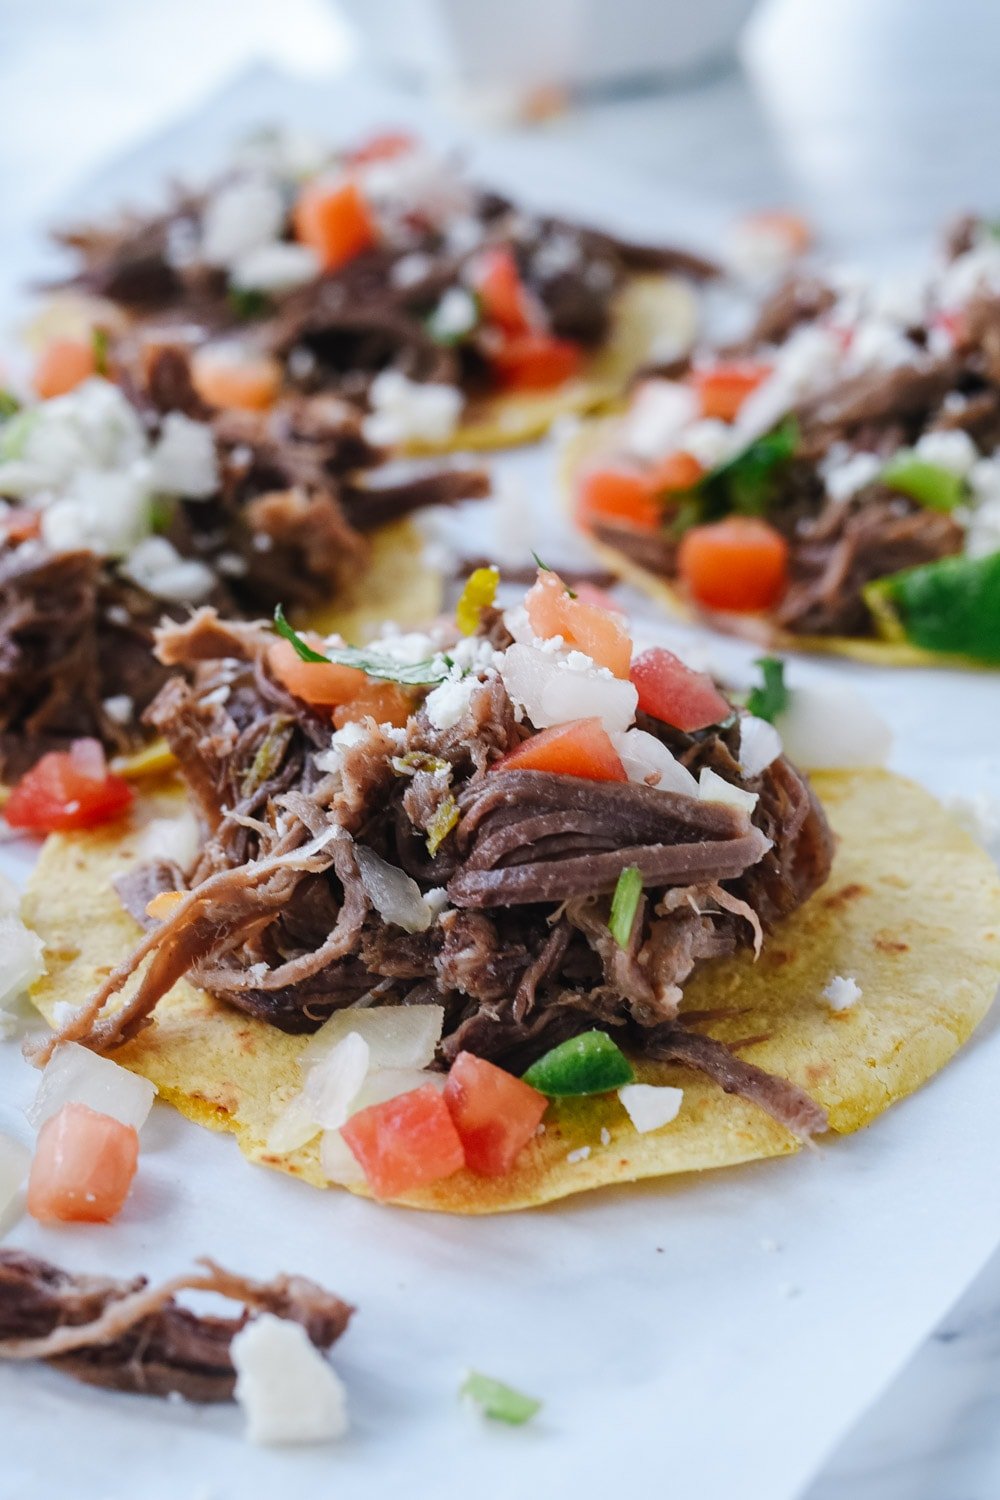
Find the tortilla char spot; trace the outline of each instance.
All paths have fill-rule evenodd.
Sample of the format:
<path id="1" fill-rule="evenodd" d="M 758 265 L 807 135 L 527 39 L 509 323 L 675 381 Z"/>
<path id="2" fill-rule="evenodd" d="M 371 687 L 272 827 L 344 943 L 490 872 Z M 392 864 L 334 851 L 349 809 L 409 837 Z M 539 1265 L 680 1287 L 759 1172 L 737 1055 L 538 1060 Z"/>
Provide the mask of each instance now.
<path id="1" fill-rule="evenodd" d="M 909 951 L 909 944 L 886 933 L 882 932 L 876 934 L 873 940 L 875 946 L 880 952 L 889 953 L 903 953 Z"/>
<path id="2" fill-rule="evenodd" d="M 778 948 L 773 948 L 769 950 L 765 947 L 764 956 L 767 962 L 774 967 L 783 967 L 790 963 L 794 962 L 796 954 L 787 950 Z"/>
<path id="3" fill-rule="evenodd" d="M 808 1065 L 805 1071 L 806 1079 L 810 1085 L 815 1085 L 830 1077 L 831 1069 L 828 1063 L 824 1062 L 822 1063 L 812 1063 Z"/>
<path id="4" fill-rule="evenodd" d="M 867 894 L 867 888 L 859 882 L 851 882 L 823 899 L 823 906 L 830 910 L 840 910 L 861 896 Z"/>

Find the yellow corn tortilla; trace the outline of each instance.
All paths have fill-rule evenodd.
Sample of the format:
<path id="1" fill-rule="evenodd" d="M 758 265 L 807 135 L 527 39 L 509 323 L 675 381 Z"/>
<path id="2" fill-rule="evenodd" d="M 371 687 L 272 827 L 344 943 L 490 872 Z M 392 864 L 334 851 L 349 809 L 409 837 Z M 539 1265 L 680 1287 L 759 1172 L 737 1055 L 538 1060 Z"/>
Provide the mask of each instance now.
<path id="1" fill-rule="evenodd" d="M 691 623 L 701 623 L 777 651 L 835 655 L 878 666 L 924 666 L 955 667 L 985 671 L 995 670 L 987 664 L 957 653 L 933 652 L 904 640 L 797 634 L 778 627 L 766 614 L 736 614 L 702 608 L 688 599 L 679 584 L 641 566 L 612 545 L 583 530 L 588 546 L 609 570 L 651 598 L 670 616 Z M 560 455 L 560 484 L 567 513 L 572 512 L 576 476 L 588 462 L 614 450 L 615 419 L 605 418 L 588 423 L 565 442 Z"/>
<path id="2" fill-rule="evenodd" d="M 828 1111 L 833 1132 L 854 1132 L 924 1082 L 947 1062 L 990 1008 L 1000 977 L 1000 879 L 990 861 L 923 788 L 885 771 L 817 775 L 814 782 L 840 842 L 829 884 L 768 939 L 756 965 L 747 953 L 709 965 L 688 985 L 683 1008 L 714 1015 L 706 1030 L 730 1043 L 757 1038 L 741 1055 L 804 1086 Z M 718 1167 L 794 1152 L 799 1142 L 757 1108 L 680 1067 L 641 1063 L 640 1079 L 684 1088 L 678 1120 L 656 1132 L 638 1135 L 615 1095 L 552 1103 L 542 1133 L 526 1148 L 512 1173 L 486 1180 L 465 1172 L 398 1201 L 416 1207 L 460 1213 L 484 1213 L 530 1207 L 599 1186 Z M 198 1123 L 233 1132 L 246 1157 L 325 1187 L 316 1146 L 281 1157 L 269 1155 L 264 1144 L 276 1117 L 301 1084 L 297 1060 L 307 1039 L 287 1036 L 180 982 L 160 1004 L 148 1029 L 116 1054 L 118 1061 L 154 1081 L 162 1097 Z M 79 1004 L 134 945 L 139 931 L 111 891 L 110 880 L 136 857 L 138 825 L 77 836 L 54 836 L 46 843 L 25 899 L 26 920 L 44 937 L 47 972 L 32 994 L 38 1009 L 51 1023 L 61 1003 Z M 834 974 L 857 979 L 862 999 L 849 1012 L 833 1014 L 820 994 Z M 181 787 L 163 781 L 137 817 L 168 816 L 184 803 Z"/>

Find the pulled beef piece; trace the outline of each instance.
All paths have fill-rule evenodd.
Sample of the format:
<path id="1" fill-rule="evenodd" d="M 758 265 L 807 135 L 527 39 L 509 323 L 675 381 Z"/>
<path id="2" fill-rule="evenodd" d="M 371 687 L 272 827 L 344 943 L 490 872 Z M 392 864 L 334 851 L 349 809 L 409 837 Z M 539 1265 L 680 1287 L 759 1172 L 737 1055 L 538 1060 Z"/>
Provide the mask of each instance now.
<path id="1" fill-rule="evenodd" d="M 870 630 L 870 612 L 861 592 L 869 582 L 907 568 L 962 552 L 963 530 L 951 516 L 921 506 L 903 496 L 865 491 L 846 505 L 831 501 L 815 522 L 802 524 L 791 557 L 791 583 L 775 614 L 776 623 L 799 634 L 866 635 Z"/>
<path id="2" fill-rule="evenodd" d="M 784 282 L 765 300 L 749 333 L 738 347 L 738 352 L 752 353 L 762 345 L 781 345 L 801 324 L 814 321 L 830 310 L 836 301 L 836 292 L 819 277 L 799 272 Z"/>
<path id="3" fill-rule="evenodd" d="M 236 1377 L 229 1346 L 254 1313 L 267 1313 L 299 1323 L 317 1348 L 326 1351 L 344 1332 L 354 1309 L 306 1278 L 282 1275 L 267 1283 L 237 1276 L 204 1259 L 201 1272 L 180 1276 L 160 1287 L 150 1287 L 144 1277 L 123 1281 L 72 1274 L 24 1252 L 0 1248 L 0 1360 L 43 1360 L 84 1383 L 122 1392 L 159 1396 L 178 1395 L 197 1404 L 232 1400 Z M 240 1317 L 199 1316 L 175 1302 L 175 1293 L 188 1289 L 214 1292 L 245 1305 Z"/>
<path id="4" fill-rule="evenodd" d="M 782 757 L 747 785 L 758 794 L 755 812 L 638 785 L 503 768 L 496 763 L 533 730 L 516 717 L 499 675 L 488 675 L 455 725 L 437 730 L 419 709 L 401 732 L 365 720 L 351 741 L 330 756 L 328 726 L 292 704 L 267 674 L 266 630 L 249 626 L 228 627 L 206 611 L 160 635 L 161 656 L 193 668 L 194 680 L 168 683 L 149 714 L 171 744 L 209 833 L 184 896 L 59 1034 L 107 1050 L 138 1033 L 169 986 L 183 974 L 219 998 L 287 1032 L 310 1032 L 335 1011 L 351 1004 L 441 1003 L 445 1010 L 442 1059 L 468 1048 L 518 1069 L 555 1042 L 596 1025 L 614 1028 L 641 1053 L 652 1029 L 683 1025 L 679 1010 L 684 984 L 704 961 L 759 946 L 766 932 L 808 898 L 829 874 L 833 838 L 808 785 Z M 406 871 L 423 893 L 445 887 L 450 908 L 423 930 L 408 932 L 382 918 L 356 857 L 362 847 Z M 657 735 L 696 777 L 706 766 L 738 782 L 738 720 L 690 736 L 642 715 L 639 727 Z M 622 870 L 638 867 L 644 884 L 628 942 L 621 947 L 609 930 L 610 899 Z M 766 1108 L 785 1102 L 734 1063 L 734 1075 Z M 164 874 L 152 871 L 122 891 L 135 908 Z M 138 971 L 138 979 L 120 1010 L 104 1008 Z"/>
<path id="5" fill-rule="evenodd" d="M 138 743 L 137 723 L 123 724 L 107 712 L 106 700 L 125 695 L 140 713 L 164 683 L 167 673 L 151 654 L 152 628 L 161 608 L 140 591 L 116 580 L 90 551 L 54 553 L 35 543 L 0 551 L 0 777 L 13 780 L 46 751 L 65 748 L 80 736 L 98 736 L 107 747 L 122 752 Z"/>
<path id="6" fill-rule="evenodd" d="M 952 357 L 928 358 L 920 363 L 898 365 L 888 370 L 876 369 L 851 377 L 799 406 L 796 413 L 804 435 L 815 443 L 822 434 L 829 442 L 850 437 L 860 429 L 891 421 L 916 434 L 956 383 L 959 365 Z"/>

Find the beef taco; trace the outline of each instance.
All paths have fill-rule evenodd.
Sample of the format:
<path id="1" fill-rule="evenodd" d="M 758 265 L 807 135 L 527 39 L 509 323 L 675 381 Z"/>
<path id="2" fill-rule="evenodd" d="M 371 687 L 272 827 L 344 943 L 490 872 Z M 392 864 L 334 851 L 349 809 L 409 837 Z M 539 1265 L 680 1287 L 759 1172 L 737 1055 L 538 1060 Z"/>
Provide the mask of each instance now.
<path id="1" fill-rule="evenodd" d="M 578 522 L 610 565 L 672 610 L 780 647 L 837 652 L 873 662 L 1000 665 L 1000 246 L 992 226 L 968 221 L 951 238 L 943 262 L 912 283 L 898 275 L 890 285 L 800 273 L 765 302 L 752 334 L 735 350 L 699 353 L 670 380 L 645 381 L 635 390 L 627 415 L 585 431 L 567 452 L 566 481 Z"/>
<path id="2" fill-rule="evenodd" d="M 145 383 L 127 392 L 104 378 L 91 377 L 61 396 L 0 415 L 0 777 L 17 777 L 47 752 L 66 752 L 75 740 L 97 741 L 107 754 L 132 755 L 147 737 L 140 718 L 168 675 L 151 653 L 153 628 L 163 616 L 179 618 L 196 605 L 210 603 L 227 617 L 252 617 L 284 600 L 297 617 L 340 629 L 352 639 L 389 614 L 405 623 L 425 618 L 439 607 L 438 586 L 406 517 L 424 506 L 485 494 L 487 479 L 477 470 L 446 468 L 395 475 L 382 464 L 383 453 L 365 438 L 357 408 L 331 395 L 291 397 L 265 412 L 210 412 L 194 395 L 185 358 L 164 350 L 148 366 Z"/>
<path id="3" fill-rule="evenodd" d="M 78 264 L 36 326 L 41 378 L 47 380 L 53 339 L 69 333 L 84 361 L 89 327 L 102 328 L 113 365 L 134 370 L 162 342 L 182 344 L 192 355 L 196 386 L 213 408 L 267 405 L 279 393 L 336 395 L 361 404 L 371 441 L 418 450 L 502 446 L 538 436 L 560 413 L 593 410 L 620 395 L 637 367 L 688 347 L 694 331 L 693 284 L 715 274 L 715 267 L 693 254 L 667 247 L 638 245 L 550 216 L 533 215 L 468 181 L 453 160 L 437 155 L 410 137 L 395 134 L 337 153 L 275 137 L 247 148 L 222 178 L 203 191 L 179 193 L 164 212 L 66 232 L 60 238 Z"/>
<path id="4" fill-rule="evenodd" d="M 815 1134 L 857 1130 L 940 1068 L 988 1010 L 1000 975 L 1000 885 L 991 864 L 923 790 L 880 769 L 827 770 L 812 785 L 784 754 L 765 691 L 744 707 L 661 647 L 636 652 L 622 619 L 571 593 L 546 569 L 518 609 L 493 608 L 495 572 L 471 577 L 452 627 L 382 636 L 362 651 L 258 624 L 226 625 L 209 609 L 157 633 L 160 664 L 188 669 L 163 687 L 147 716 L 173 749 L 180 774 L 128 821 L 44 847 L 25 910 L 46 945 L 47 972 L 33 998 L 57 1031 L 41 1059 L 73 1041 L 113 1055 L 196 1121 L 233 1132 L 247 1156 L 321 1186 L 332 1182 L 413 1206 L 476 1213 L 530 1206 L 591 1187 L 788 1153 Z M 865 759 L 841 741 L 844 766 Z"/>

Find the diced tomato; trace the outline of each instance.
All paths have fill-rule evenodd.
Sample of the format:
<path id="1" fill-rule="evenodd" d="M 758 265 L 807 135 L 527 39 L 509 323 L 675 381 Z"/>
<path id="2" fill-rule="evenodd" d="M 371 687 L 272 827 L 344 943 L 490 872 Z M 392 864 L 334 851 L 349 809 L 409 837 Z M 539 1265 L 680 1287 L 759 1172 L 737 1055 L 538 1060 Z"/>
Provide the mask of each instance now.
<path id="1" fill-rule="evenodd" d="M 41 399 L 48 399 L 68 393 L 97 372 L 95 353 L 92 343 L 68 338 L 57 338 L 48 343 L 41 354 L 35 369 L 33 379 L 34 390 Z"/>
<path id="2" fill-rule="evenodd" d="M 297 238 L 316 252 L 324 270 L 330 271 L 339 268 L 376 244 L 378 236 L 376 223 L 357 183 L 349 178 L 330 182 L 320 178 L 309 183 L 302 189 L 293 211 L 293 221 Z"/>
<path id="3" fill-rule="evenodd" d="M 709 608 L 739 612 L 763 610 L 773 606 L 786 590 L 788 569 L 788 542 L 774 527 L 761 519 L 734 515 L 715 523 L 692 528 L 683 536 L 678 555 L 679 573 L 694 599 Z"/>
<path id="4" fill-rule="evenodd" d="M 741 222 L 743 226 L 753 231 L 760 231 L 784 242 L 791 256 L 803 255 L 813 244 L 813 231 L 808 221 L 794 212 L 783 210 L 765 210 L 747 215 Z"/>
<path id="5" fill-rule="evenodd" d="M 135 1128 L 74 1101 L 63 1106 L 40 1130 L 30 1171 L 27 1199 L 28 1213 L 41 1222 L 105 1222 L 117 1216 L 128 1196 L 138 1167 L 139 1139 Z"/>
<path id="6" fill-rule="evenodd" d="M 134 793 L 128 782 L 108 770 L 102 748 L 96 740 L 75 741 L 70 751 L 54 751 L 46 754 L 13 786 L 4 810 L 7 823 L 12 827 L 38 832 L 89 828 L 114 819 L 131 805 Z"/>
<path id="7" fill-rule="evenodd" d="M 694 671 L 671 652 L 660 646 L 639 653 L 632 662 L 631 679 L 638 691 L 638 709 L 652 717 L 687 732 L 703 729 L 728 717 L 731 711 L 730 706 L 707 674 Z"/>
<path id="8" fill-rule="evenodd" d="M 363 1169 L 368 1184 L 375 1196 L 383 1199 L 395 1197 L 449 1176 L 463 1167 L 465 1160 L 462 1143 L 443 1097 L 433 1085 L 429 1084 L 356 1112 L 342 1127 L 343 1138 Z"/>
<path id="9" fill-rule="evenodd" d="M 620 615 L 573 597 L 557 574 L 550 570 L 543 570 L 525 598 L 529 622 L 536 636 L 542 640 L 561 635 L 568 645 L 591 657 L 598 665 L 606 667 L 620 678 L 628 678 L 632 646 L 631 640 Z"/>
<path id="10" fill-rule="evenodd" d="M 204 401 L 217 408 L 254 411 L 265 410 L 272 406 L 279 392 L 282 376 L 281 365 L 270 356 L 216 346 L 205 346 L 196 352 L 192 361 L 191 374 L 195 388 Z"/>
<path id="11" fill-rule="evenodd" d="M 649 480 L 655 493 L 674 493 L 686 491 L 694 487 L 700 480 L 705 472 L 701 464 L 689 453 L 679 450 L 666 456 L 657 462 L 649 473 Z"/>
<path id="12" fill-rule="evenodd" d="M 600 720 L 596 717 L 575 721 L 543 730 L 527 739 L 497 762 L 492 769 L 541 771 L 574 776 L 592 780 L 626 782 L 628 778 L 621 760 Z"/>
<path id="13" fill-rule="evenodd" d="M 25 508 L 16 507 L 9 510 L 0 522 L 2 526 L 6 540 L 14 546 L 26 541 L 35 539 L 40 535 L 41 525 L 41 518 L 38 512 Z"/>
<path id="14" fill-rule="evenodd" d="M 494 372 L 501 387 L 507 390 L 544 390 L 560 385 L 578 373 L 583 359 L 583 352 L 577 343 L 542 332 L 528 332 L 511 338 L 491 355 Z"/>
<path id="15" fill-rule="evenodd" d="M 417 139 L 411 134 L 401 131 L 388 131 L 376 134 L 346 153 L 346 160 L 352 165 L 359 166 L 393 159 L 413 151 L 418 145 Z"/>
<path id="16" fill-rule="evenodd" d="M 464 1148 L 466 1165 L 481 1176 L 500 1176 L 510 1171 L 519 1153 L 534 1135 L 547 1107 L 547 1098 L 518 1078 L 470 1052 L 461 1051 L 452 1065 L 443 1095 Z"/>
<path id="17" fill-rule="evenodd" d="M 770 375 L 770 366 L 748 361 L 734 361 L 692 371 L 691 380 L 699 397 L 702 417 L 734 421 L 747 397 Z"/>
<path id="18" fill-rule="evenodd" d="M 486 248 L 477 259 L 474 274 L 474 285 L 480 299 L 484 319 L 511 335 L 527 333 L 531 329 L 530 304 L 513 252 L 508 247 L 497 246 Z"/>
<path id="19" fill-rule="evenodd" d="M 332 707 L 347 703 L 365 691 L 370 681 L 364 672 L 356 668 L 329 662 L 319 663 L 304 661 L 298 654 L 290 641 L 282 639 L 273 643 L 268 650 L 268 665 L 271 672 L 281 685 L 295 696 L 312 705 L 320 707 Z"/>
<path id="20" fill-rule="evenodd" d="M 586 471 L 579 476 L 576 494 L 576 518 L 585 529 L 602 522 L 627 525 L 643 531 L 656 530 L 661 518 L 661 507 L 657 504 L 648 474 L 635 467 L 622 463 Z"/>
<path id="21" fill-rule="evenodd" d="M 333 720 L 335 728 L 339 729 L 348 723 L 357 722 L 370 716 L 379 724 L 391 724 L 399 728 L 403 728 L 414 709 L 413 699 L 403 687 L 395 683 L 367 678 L 365 687 L 346 702 L 334 709 Z"/>

